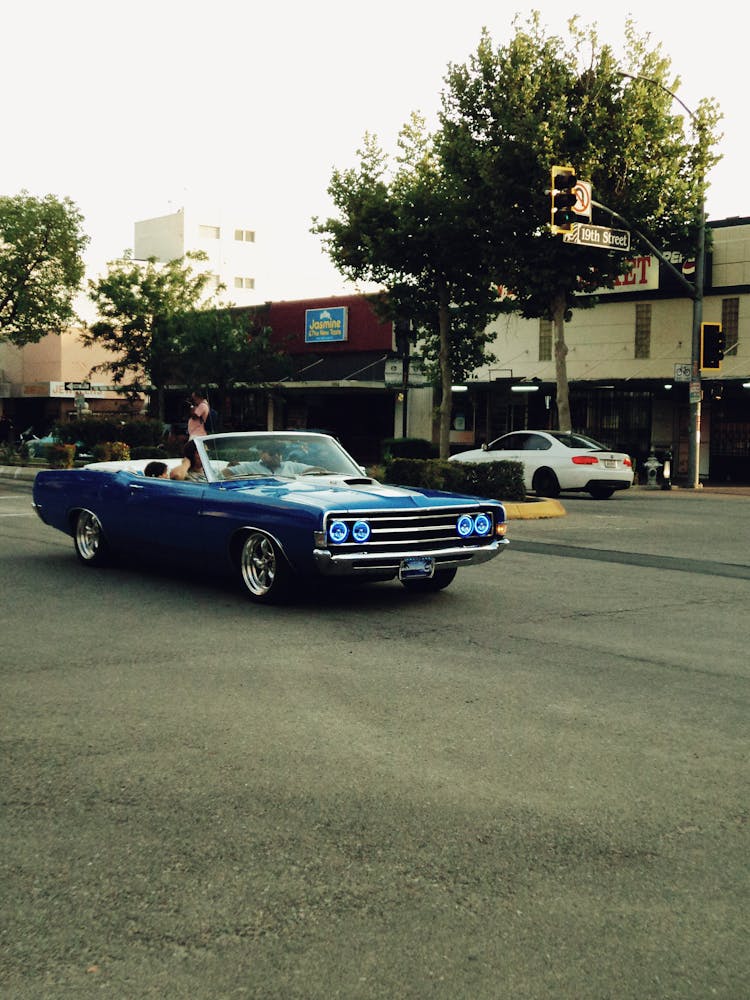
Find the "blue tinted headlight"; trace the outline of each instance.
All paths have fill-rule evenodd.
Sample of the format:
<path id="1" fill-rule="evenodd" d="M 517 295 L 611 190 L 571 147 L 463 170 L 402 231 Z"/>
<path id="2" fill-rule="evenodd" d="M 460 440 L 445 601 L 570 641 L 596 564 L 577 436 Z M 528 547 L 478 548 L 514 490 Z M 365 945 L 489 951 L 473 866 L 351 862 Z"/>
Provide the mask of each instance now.
<path id="1" fill-rule="evenodd" d="M 337 520 L 329 524 L 328 533 L 331 542 L 338 544 L 345 542 L 348 535 L 348 528 L 345 522 Z"/>
<path id="2" fill-rule="evenodd" d="M 491 530 L 492 526 L 491 518 L 487 515 L 483 513 L 479 513 L 474 520 L 474 525 L 476 533 L 483 536 L 488 534 Z"/>
<path id="3" fill-rule="evenodd" d="M 474 531 L 474 523 L 472 517 L 467 514 L 462 514 L 457 521 L 457 530 L 460 536 L 465 537 L 469 536 Z"/>
<path id="4" fill-rule="evenodd" d="M 355 522 L 352 528 L 352 536 L 355 541 L 359 543 L 363 543 L 367 541 L 371 534 L 371 529 L 369 524 L 365 521 L 360 520 Z"/>

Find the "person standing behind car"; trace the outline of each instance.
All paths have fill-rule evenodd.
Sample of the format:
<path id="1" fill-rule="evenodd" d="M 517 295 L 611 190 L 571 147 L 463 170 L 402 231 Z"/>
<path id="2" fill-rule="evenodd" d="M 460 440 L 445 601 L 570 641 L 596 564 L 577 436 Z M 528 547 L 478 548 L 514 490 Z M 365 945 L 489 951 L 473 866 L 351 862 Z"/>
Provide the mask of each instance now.
<path id="1" fill-rule="evenodd" d="M 187 428 L 189 438 L 197 436 L 203 436 L 207 434 L 206 424 L 208 420 L 210 412 L 210 408 L 206 398 L 200 391 L 193 391 L 190 398 L 191 405 L 189 418 Z"/>

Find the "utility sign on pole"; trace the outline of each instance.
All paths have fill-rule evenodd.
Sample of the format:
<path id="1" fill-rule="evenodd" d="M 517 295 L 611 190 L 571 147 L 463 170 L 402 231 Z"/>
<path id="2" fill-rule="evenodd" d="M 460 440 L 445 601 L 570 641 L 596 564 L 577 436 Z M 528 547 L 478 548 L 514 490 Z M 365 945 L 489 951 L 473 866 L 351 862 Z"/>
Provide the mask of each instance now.
<path id="1" fill-rule="evenodd" d="M 591 221 L 592 205 L 592 186 L 590 182 L 579 179 L 573 189 L 573 193 L 576 197 L 576 201 L 573 207 L 573 211 L 579 218 Z"/>
<path id="2" fill-rule="evenodd" d="M 626 252 L 630 250 L 630 231 L 614 229 L 583 223 L 575 223 L 571 232 L 563 234 L 563 242 Z"/>

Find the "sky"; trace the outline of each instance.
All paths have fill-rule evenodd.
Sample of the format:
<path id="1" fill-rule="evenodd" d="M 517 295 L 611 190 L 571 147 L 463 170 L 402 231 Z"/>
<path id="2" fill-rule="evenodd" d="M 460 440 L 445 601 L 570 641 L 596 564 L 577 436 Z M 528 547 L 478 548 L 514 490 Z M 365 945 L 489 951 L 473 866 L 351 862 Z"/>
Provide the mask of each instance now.
<path id="1" fill-rule="evenodd" d="M 528 8 L 501 0 L 382 0 L 378 2 L 218 0 L 199 5 L 180 0 L 22 0 L 4 0 L 0 22 L 4 39 L 0 70 L 3 130 L 0 151 L 0 193 L 70 197 L 81 211 L 90 241 L 86 263 L 91 277 L 133 245 L 134 221 L 175 212 L 185 205 L 219 211 L 237 226 L 256 231 L 256 301 L 295 299 L 351 293 L 310 230 L 314 217 L 327 218 L 333 212 L 327 189 L 333 169 L 354 166 L 365 133 L 375 134 L 384 150 L 393 152 L 399 130 L 415 110 L 434 123 L 448 65 L 465 63 L 476 49 L 484 26 L 497 47 L 512 38 L 514 19 L 538 10 L 549 32 L 565 34 L 568 17 L 578 15 L 583 26 L 595 26 L 601 41 L 618 47 L 628 15 L 654 47 L 660 42 L 682 84 L 676 94 L 691 109 L 704 97 L 715 97 L 723 114 L 720 164 L 712 171 L 706 207 L 710 219 L 749 215 L 747 97 L 744 82 L 750 9 L 734 0 L 622 2 L 537 3 Z"/>

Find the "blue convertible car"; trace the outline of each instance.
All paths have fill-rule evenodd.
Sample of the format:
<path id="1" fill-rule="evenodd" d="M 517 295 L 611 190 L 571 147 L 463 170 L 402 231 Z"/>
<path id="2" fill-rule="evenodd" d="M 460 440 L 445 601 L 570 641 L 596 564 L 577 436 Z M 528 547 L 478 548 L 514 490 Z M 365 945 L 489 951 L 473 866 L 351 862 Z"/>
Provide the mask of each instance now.
<path id="1" fill-rule="evenodd" d="M 485 562 L 500 553 L 506 543 L 505 510 L 500 502 L 441 492 L 381 484 L 368 476 L 332 436 L 303 432 L 254 432 L 218 434 L 195 439 L 198 457 L 184 481 L 145 476 L 146 461 L 98 463 L 74 470 L 43 470 L 36 475 L 33 494 L 34 508 L 45 523 L 72 536 L 78 558 L 88 566 L 102 565 L 117 552 L 188 560 L 195 567 L 235 571 L 254 600 L 269 601 L 283 597 L 299 580 L 332 577 L 366 580 L 400 580 L 409 590 L 433 592 L 450 585 L 459 567 Z M 180 460 L 171 459 L 168 465 L 180 467 Z M 173 475 L 183 474 L 184 464 Z"/>

